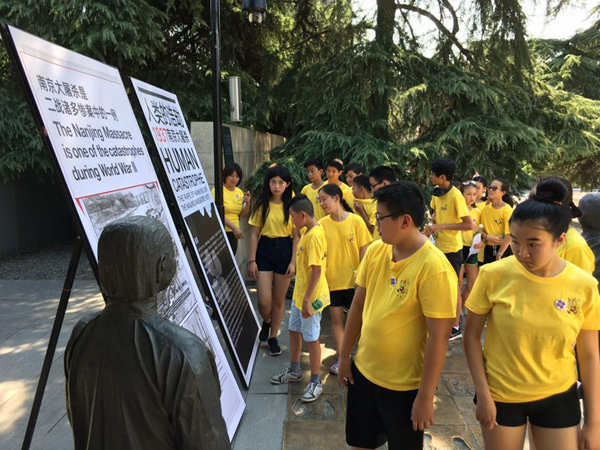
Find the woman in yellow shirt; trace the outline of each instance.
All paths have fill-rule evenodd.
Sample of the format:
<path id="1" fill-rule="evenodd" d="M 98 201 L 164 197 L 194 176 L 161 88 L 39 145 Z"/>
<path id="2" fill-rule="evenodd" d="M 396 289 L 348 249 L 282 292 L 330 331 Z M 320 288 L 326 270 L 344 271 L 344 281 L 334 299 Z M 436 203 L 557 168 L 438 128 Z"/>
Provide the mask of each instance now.
<path id="1" fill-rule="evenodd" d="M 483 265 L 500 259 L 504 256 L 510 256 L 511 252 L 510 248 L 509 221 L 512 214 L 512 199 L 508 194 L 509 184 L 501 179 L 494 179 L 488 187 L 488 198 L 491 202 L 482 208 L 480 218 L 480 222 L 483 226 L 482 235 L 482 241 L 485 245 L 479 254 L 479 261 Z"/>
<path id="2" fill-rule="evenodd" d="M 258 340 L 267 342 L 271 356 L 276 356 L 282 353 L 277 338 L 284 311 L 284 301 L 292 277 L 295 273 L 296 249 L 299 238 L 289 215 L 288 206 L 292 198 L 292 180 L 289 171 L 283 166 L 275 165 L 267 170 L 260 197 L 254 201 L 249 222 L 251 229 L 248 268 L 248 272 L 257 282 L 258 306 L 263 321 Z"/>
<path id="3" fill-rule="evenodd" d="M 244 193 L 239 187 L 243 175 L 241 167 L 236 162 L 225 166 L 223 170 L 223 178 L 224 182 L 223 189 L 223 201 L 225 216 L 224 222 L 226 233 L 228 239 L 234 255 L 237 249 L 237 240 L 245 238 L 240 228 L 240 219 L 248 216 L 250 204 L 250 196 L 249 192 Z M 215 197 L 215 190 L 214 187 L 211 191 L 214 199 Z"/>
<path id="4" fill-rule="evenodd" d="M 467 277 L 467 284 L 462 295 L 462 301 L 466 302 L 477 277 L 478 271 L 478 254 L 469 255 L 476 231 L 462 231 L 463 247 L 463 263 L 459 278 L 459 286 L 463 287 L 463 276 Z M 473 225 L 477 228 L 479 227 L 481 211 L 476 206 L 477 188 L 475 182 L 471 181 L 466 181 L 460 186 L 460 190 L 464 197 L 471 217 Z"/>
<path id="5" fill-rule="evenodd" d="M 531 423 L 533 439 L 537 450 L 600 449 L 600 361 L 598 345 L 598 331 L 600 327 L 600 299 L 597 280 L 576 266 L 558 257 L 556 250 L 564 241 L 570 218 L 561 204 L 567 190 L 557 179 L 542 181 L 531 198 L 517 206 L 510 221 L 511 246 L 515 255 L 482 268 L 466 305 L 469 311 L 465 332 L 465 350 L 476 393 L 476 417 L 481 424 L 486 450 L 521 450 L 524 444 L 527 422 Z M 581 414 L 576 386 L 577 366 L 574 349 L 576 343 L 584 394 L 585 422 L 580 431 Z M 487 328 L 483 349 L 480 338 L 487 321 Z"/>
<path id="6" fill-rule="evenodd" d="M 330 292 L 330 310 L 333 336 L 337 352 L 339 351 L 344 330 L 343 325 L 344 314 L 343 308 L 349 309 L 354 295 L 355 281 L 355 273 L 367 247 L 372 241 L 372 237 L 366 225 L 361 217 L 351 212 L 352 210 L 344 198 L 341 188 L 334 184 L 328 184 L 319 189 L 319 196 L 322 208 L 327 215 L 318 222 L 324 229 L 327 242 L 327 258 L 326 277 Z M 338 374 L 338 363 L 337 361 L 330 367 L 330 373 Z"/>

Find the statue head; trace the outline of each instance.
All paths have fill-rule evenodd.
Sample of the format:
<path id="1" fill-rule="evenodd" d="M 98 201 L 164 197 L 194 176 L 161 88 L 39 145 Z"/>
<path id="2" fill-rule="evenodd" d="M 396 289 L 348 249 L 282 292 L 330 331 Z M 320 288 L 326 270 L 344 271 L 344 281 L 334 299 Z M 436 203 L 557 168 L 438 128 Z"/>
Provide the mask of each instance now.
<path id="1" fill-rule="evenodd" d="M 579 202 L 579 207 L 584 214 L 578 219 L 584 231 L 600 231 L 600 194 L 594 193 L 585 195 Z"/>
<path id="2" fill-rule="evenodd" d="M 144 216 L 132 216 L 116 220 L 105 227 L 102 232 L 98 244 L 98 263 L 100 283 L 100 290 L 109 301 L 131 302 L 154 297 L 168 287 L 176 271 L 176 265 L 174 248 L 171 236 L 166 227 L 159 220 Z"/>

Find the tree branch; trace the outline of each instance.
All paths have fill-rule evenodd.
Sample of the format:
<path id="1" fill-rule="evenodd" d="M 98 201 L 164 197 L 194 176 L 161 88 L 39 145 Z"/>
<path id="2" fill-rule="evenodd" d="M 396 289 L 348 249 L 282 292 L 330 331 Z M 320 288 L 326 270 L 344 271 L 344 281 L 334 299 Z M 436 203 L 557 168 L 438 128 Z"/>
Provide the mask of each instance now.
<path id="1" fill-rule="evenodd" d="M 477 66 L 472 54 L 469 50 L 465 48 L 451 31 L 447 29 L 441 21 L 429 12 L 421 8 L 412 5 L 406 4 L 397 4 L 397 7 L 402 10 L 412 11 L 424 16 L 430 19 L 442 33 L 448 37 L 469 62 L 475 66 Z"/>

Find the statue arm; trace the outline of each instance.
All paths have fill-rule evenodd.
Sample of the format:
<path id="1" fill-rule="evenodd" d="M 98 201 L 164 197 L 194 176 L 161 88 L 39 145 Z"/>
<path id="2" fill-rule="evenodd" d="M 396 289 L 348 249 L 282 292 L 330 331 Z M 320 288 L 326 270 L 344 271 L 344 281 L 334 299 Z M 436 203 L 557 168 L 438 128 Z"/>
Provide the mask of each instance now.
<path id="1" fill-rule="evenodd" d="M 178 450 L 195 450 L 199 449 L 216 450 L 231 450 L 226 424 L 222 416 L 220 398 L 221 391 L 216 364 L 212 353 L 205 349 L 203 357 L 195 360 L 201 362 L 196 366 L 186 364 L 183 370 L 181 382 L 179 383 L 178 392 L 177 410 L 173 417 L 174 423 L 176 446 Z"/>

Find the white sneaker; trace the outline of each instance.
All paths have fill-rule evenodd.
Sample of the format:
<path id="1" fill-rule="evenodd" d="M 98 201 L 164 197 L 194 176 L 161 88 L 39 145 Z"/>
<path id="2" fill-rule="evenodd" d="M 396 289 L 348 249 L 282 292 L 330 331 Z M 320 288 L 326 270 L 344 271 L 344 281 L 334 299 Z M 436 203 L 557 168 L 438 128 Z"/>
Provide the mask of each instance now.
<path id="1" fill-rule="evenodd" d="M 330 373 L 337 375 L 338 375 L 339 369 L 339 363 L 337 360 L 330 368 Z"/>
<path id="2" fill-rule="evenodd" d="M 302 377 L 301 371 L 297 372 L 292 372 L 290 368 L 288 368 L 283 372 L 270 378 L 271 385 L 272 384 L 278 385 L 285 384 L 290 382 L 294 382 L 301 381 Z"/>
<path id="3" fill-rule="evenodd" d="M 312 402 L 316 401 L 323 391 L 323 387 L 321 382 L 317 383 L 313 382 L 309 382 L 307 388 L 301 398 L 303 402 Z"/>

